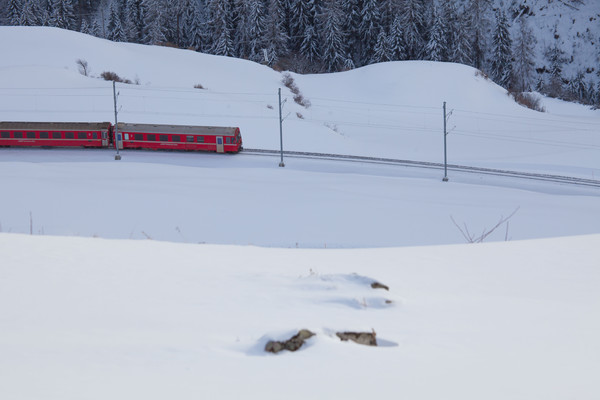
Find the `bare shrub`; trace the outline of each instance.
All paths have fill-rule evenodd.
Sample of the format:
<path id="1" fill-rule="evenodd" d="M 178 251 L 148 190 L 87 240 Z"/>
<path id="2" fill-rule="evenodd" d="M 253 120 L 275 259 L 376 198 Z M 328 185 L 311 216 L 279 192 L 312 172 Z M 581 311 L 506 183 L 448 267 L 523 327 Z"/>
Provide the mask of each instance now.
<path id="1" fill-rule="evenodd" d="M 87 77 L 89 74 L 89 68 L 88 63 L 86 60 L 82 59 L 75 60 L 77 65 L 80 73 L 85 76 Z"/>
<path id="2" fill-rule="evenodd" d="M 193 86 L 195 87 L 193 88 L 200 89 L 205 89 L 203 85 L 201 84 L 197 84 Z"/>
<path id="3" fill-rule="evenodd" d="M 541 104 L 541 99 L 533 94 L 532 93 L 518 92 L 509 92 L 509 95 L 519 104 L 533 110 L 540 112 L 546 112 L 545 108 Z"/>
<path id="4" fill-rule="evenodd" d="M 308 99 L 304 98 L 302 94 L 300 93 L 296 94 L 295 94 L 293 98 L 296 103 L 304 107 L 304 108 L 308 108 L 311 106 L 311 102 Z"/>
<path id="5" fill-rule="evenodd" d="M 282 83 L 294 94 L 293 98 L 296 103 L 306 108 L 310 108 L 311 104 L 309 100 L 304 98 L 290 73 L 284 73 L 282 79 Z"/>
<path id="6" fill-rule="evenodd" d="M 133 82 L 132 81 L 128 79 L 122 78 L 117 74 L 113 72 L 109 71 L 105 71 L 100 74 L 100 75 L 104 80 L 109 81 L 113 81 L 123 83 L 130 84 Z"/>
<path id="7" fill-rule="evenodd" d="M 452 216 L 450 217 L 452 221 L 468 243 L 480 243 L 484 241 L 489 235 L 495 231 L 501 226 L 506 223 L 505 241 L 509 241 L 508 235 L 508 231 L 509 225 L 508 221 L 516 214 L 520 207 L 517 207 L 509 216 L 505 217 L 501 217 L 499 221 L 490 229 L 484 228 L 481 234 L 472 234 L 469 230 L 466 224 L 467 223 L 463 224 L 463 227 L 459 226 Z"/>

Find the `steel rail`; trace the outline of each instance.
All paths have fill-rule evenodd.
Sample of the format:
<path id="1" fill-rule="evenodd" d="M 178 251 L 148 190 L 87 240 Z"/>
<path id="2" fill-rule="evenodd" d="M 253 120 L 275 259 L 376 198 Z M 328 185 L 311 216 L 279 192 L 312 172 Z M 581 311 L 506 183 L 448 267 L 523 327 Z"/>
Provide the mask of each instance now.
<path id="1" fill-rule="evenodd" d="M 517 178 L 570 184 L 583 186 L 600 187 L 600 180 L 590 179 L 561 175 L 547 174 L 517 171 L 452 164 L 447 164 L 448 169 L 452 171 L 511 177 Z M 440 163 L 399 159 L 376 157 L 323 153 L 292 151 L 284 151 L 283 154 L 288 157 L 295 158 L 317 159 L 326 160 L 355 162 L 394 165 L 417 168 L 423 168 L 444 170 L 444 164 Z M 280 155 L 280 151 L 263 149 L 252 149 L 244 148 L 241 153 L 243 154 L 262 155 Z"/>

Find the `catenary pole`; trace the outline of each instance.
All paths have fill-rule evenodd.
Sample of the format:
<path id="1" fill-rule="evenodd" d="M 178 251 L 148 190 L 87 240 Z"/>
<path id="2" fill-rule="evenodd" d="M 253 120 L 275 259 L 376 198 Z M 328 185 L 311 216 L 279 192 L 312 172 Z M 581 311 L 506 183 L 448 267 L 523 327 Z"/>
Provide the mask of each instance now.
<path id="1" fill-rule="evenodd" d="M 443 105 L 443 116 L 444 120 L 443 123 L 444 145 L 444 176 L 443 181 L 446 182 L 448 181 L 447 170 L 447 126 L 446 107 L 446 103 L 444 100 Z"/>
<path id="2" fill-rule="evenodd" d="M 283 150 L 282 129 L 282 114 L 281 93 L 281 88 L 278 89 L 279 110 L 279 115 L 280 145 L 280 150 L 281 160 L 279 164 L 279 167 L 285 167 L 285 165 L 283 159 Z"/>
<path id="3" fill-rule="evenodd" d="M 114 137 L 116 150 L 117 152 L 115 156 L 115 160 L 121 160 L 121 156 L 119 152 L 119 141 L 120 143 L 118 132 L 118 124 L 117 115 L 118 113 L 117 108 L 117 104 L 116 85 L 114 80 L 113 83 L 113 87 L 114 109 L 115 118 L 114 133 Z"/>

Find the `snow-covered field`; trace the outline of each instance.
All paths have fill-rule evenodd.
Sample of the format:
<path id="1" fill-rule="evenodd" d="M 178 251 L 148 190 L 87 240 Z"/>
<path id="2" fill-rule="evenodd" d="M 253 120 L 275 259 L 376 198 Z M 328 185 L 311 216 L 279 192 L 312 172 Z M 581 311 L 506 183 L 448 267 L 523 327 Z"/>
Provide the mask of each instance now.
<path id="1" fill-rule="evenodd" d="M 278 168 L 278 157 L 126 151 L 118 162 L 111 150 L 0 149 L 0 397 L 10 399 L 243 398 L 577 399 L 598 399 L 600 315 L 600 189 L 452 172 L 446 184 L 441 171 L 382 165 L 286 158 L 286 168 Z M 451 163 L 600 179 L 600 112 L 542 97 L 546 113 L 533 112 L 514 103 L 504 90 L 465 66 L 424 62 L 387 63 L 331 75 L 292 76 L 310 108 L 295 103 L 279 72 L 250 62 L 172 49 L 114 43 L 58 29 L 0 27 L 0 120 L 77 121 L 114 121 L 112 85 L 96 77 L 107 70 L 141 84 L 118 84 L 119 121 L 240 126 L 246 148 L 279 149 L 277 89 L 281 88 L 284 100 L 284 149 L 443 162 L 442 103 L 448 104 L 448 156 Z M 303 327 L 317 333 L 300 352 L 267 356 L 262 350 L 267 340 L 288 338 Z M 377 331 L 380 348 L 340 342 L 334 333 L 341 330 Z M 489 244 L 467 245 L 457 225 L 477 236 L 517 210 L 515 214 L 488 237 Z M 76 60 L 87 60 L 91 76 L 80 75 Z M 368 287 L 374 279 L 390 286 L 389 292 Z"/>

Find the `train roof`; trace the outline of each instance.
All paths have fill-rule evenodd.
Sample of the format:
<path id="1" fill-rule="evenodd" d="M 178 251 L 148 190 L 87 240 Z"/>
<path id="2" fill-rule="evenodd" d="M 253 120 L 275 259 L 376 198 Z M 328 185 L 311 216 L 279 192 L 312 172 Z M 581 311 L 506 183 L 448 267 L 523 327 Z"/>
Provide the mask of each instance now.
<path id="1" fill-rule="evenodd" d="M 85 122 L 30 122 L 8 121 L 0 121 L 0 130 L 50 130 L 73 131 L 100 130 L 108 130 L 111 125 L 109 122 L 95 122 L 91 123 Z"/>
<path id="2" fill-rule="evenodd" d="M 149 124 L 141 124 L 118 122 L 117 127 L 119 132 L 123 132 L 154 133 L 158 134 L 162 133 L 187 134 L 221 135 L 226 136 L 234 136 L 240 129 L 236 127 L 197 126 L 173 125 Z"/>

